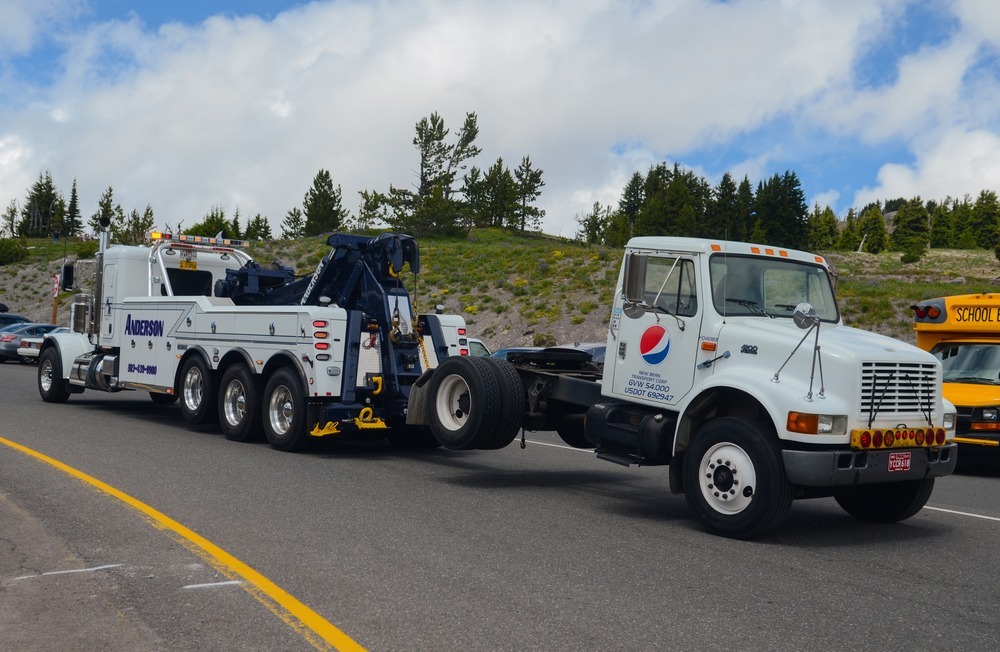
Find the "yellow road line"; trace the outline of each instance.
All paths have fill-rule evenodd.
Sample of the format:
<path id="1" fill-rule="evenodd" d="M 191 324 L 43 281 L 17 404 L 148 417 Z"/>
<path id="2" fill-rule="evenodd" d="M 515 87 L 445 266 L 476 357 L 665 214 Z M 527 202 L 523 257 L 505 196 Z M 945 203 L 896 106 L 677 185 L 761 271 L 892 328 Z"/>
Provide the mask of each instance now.
<path id="1" fill-rule="evenodd" d="M 210 541 L 150 506 L 97 479 L 46 455 L 4 438 L 0 438 L 0 443 L 48 464 L 118 499 L 142 513 L 160 526 L 173 532 L 208 555 L 216 567 L 220 565 L 234 574 L 246 580 L 256 591 L 250 590 L 251 594 L 279 616 L 273 608 L 261 599 L 261 594 L 272 600 L 299 622 L 294 623 L 283 617 L 285 621 L 315 645 L 316 641 L 295 625 L 299 623 L 327 644 L 340 651 L 363 651 L 364 649 L 342 631 L 263 575 Z"/>

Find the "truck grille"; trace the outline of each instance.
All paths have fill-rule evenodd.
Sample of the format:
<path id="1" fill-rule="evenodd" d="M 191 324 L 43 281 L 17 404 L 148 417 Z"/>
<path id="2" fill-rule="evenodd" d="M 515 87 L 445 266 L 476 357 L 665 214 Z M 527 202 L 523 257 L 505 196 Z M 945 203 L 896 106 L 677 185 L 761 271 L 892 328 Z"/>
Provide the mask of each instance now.
<path id="1" fill-rule="evenodd" d="M 861 410 L 866 415 L 876 415 L 880 417 L 899 415 L 925 415 L 935 407 L 940 385 L 937 365 L 929 363 L 879 362 L 863 362 L 861 381 Z"/>

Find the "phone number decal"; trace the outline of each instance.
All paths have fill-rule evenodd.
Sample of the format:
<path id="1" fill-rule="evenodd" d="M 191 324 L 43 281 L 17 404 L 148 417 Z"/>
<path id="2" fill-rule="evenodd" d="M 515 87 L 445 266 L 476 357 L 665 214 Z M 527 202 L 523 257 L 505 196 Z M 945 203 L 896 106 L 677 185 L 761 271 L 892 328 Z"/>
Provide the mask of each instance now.
<path id="1" fill-rule="evenodd" d="M 157 373 L 157 365 L 150 365 L 130 363 L 127 366 L 127 373 L 154 375 Z"/>

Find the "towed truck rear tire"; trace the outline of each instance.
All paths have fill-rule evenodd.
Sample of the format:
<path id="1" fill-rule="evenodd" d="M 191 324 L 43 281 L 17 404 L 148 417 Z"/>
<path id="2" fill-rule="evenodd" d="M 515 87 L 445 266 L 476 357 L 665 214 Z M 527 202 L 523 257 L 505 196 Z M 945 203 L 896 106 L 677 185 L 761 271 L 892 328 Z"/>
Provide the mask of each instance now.
<path id="1" fill-rule="evenodd" d="M 502 410 L 501 393 L 497 377 L 490 366 L 480 359 L 464 356 L 452 356 L 443 361 L 436 369 L 427 387 L 430 426 L 435 438 L 446 448 L 454 450 L 471 450 L 492 439 Z"/>
<path id="2" fill-rule="evenodd" d="M 484 450 L 495 450 L 504 448 L 512 442 L 520 431 L 525 410 L 523 384 L 515 367 L 509 361 L 484 357 L 474 357 L 473 362 L 485 368 L 489 368 L 497 382 L 500 395 L 500 417 L 494 424 L 494 429 L 489 438 L 477 438 L 477 448 Z"/>

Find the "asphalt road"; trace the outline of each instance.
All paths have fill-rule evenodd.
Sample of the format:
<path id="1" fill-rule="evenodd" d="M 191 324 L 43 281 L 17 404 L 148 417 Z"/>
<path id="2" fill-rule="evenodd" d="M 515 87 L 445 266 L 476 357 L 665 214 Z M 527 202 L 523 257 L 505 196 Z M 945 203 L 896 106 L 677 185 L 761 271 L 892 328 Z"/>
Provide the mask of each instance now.
<path id="1" fill-rule="evenodd" d="M 903 524 L 876 526 L 855 522 L 828 499 L 796 502 L 784 527 L 764 540 L 742 543 L 705 534 L 692 519 L 682 496 L 669 495 L 665 468 L 622 468 L 562 446 L 549 434 L 531 434 L 525 451 L 515 443 L 503 451 L 403 453 L 381 444 L 326 444 L 306 454 L 279 454 L 263 444 L 233 444 L 211 429 L 191 429 L 175 407 L 155 407 L 146 395 L 85 393 L 60 406 L 42 403 L 35 387 L 35 367 L 0 365 L 0 436 L 104 482 L 218 546 L 225 554 L 212 556 L 153 516 L 9 444 L 0 443 L 0 650 L 306 650 L 325 647 L 322 626 L 369 650 L 964 650 L 999 650 L 1000 475 L 954 476 L 939 480 L 928 508 Z M 232 570 L 242 561 L 278 588 L 265 592 Z M 289 604 L 305 604 L 317 618 L 303 622 L 289 612 Z"/>

